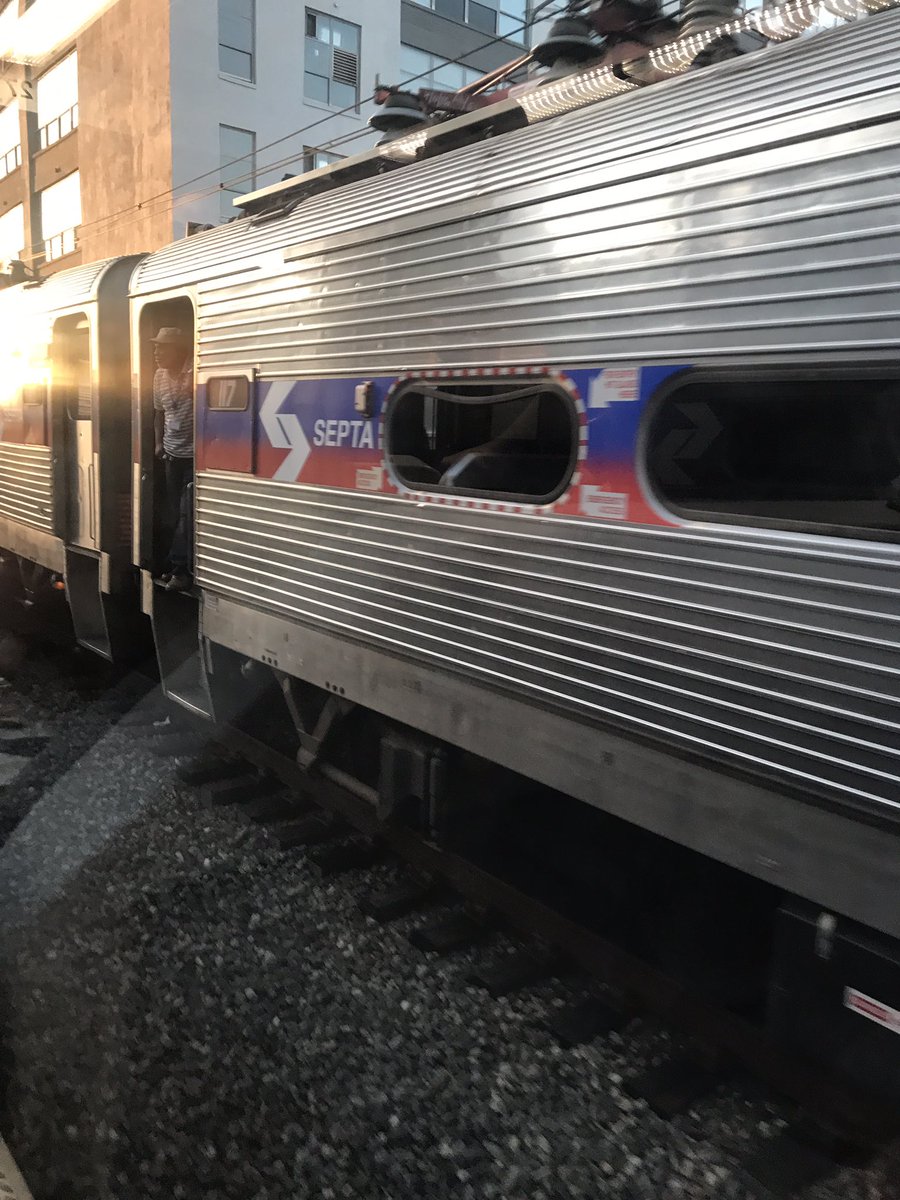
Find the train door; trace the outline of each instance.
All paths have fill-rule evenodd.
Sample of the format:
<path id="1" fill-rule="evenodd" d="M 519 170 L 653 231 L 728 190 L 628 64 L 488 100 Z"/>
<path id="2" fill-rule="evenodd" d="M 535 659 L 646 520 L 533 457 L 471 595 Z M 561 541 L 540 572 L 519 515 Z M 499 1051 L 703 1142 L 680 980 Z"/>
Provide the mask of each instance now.
<path id="1" fill-rule="evenodd" d="M 59 418 L 64 462 L 63 478 L 66 498 L 63 537 L 68 544 L 91 550 L 98 550 L 99 522 L 97 459 L 94 443 L 93 379 L 89 321 L 83 313 L 58 319 L 54 325 L 51 353 L 53 400 Z"/>
<path id="2" fill-rule="evenodd" d="M 193 552 L 193 484 L 186 486 L 181 507 L 174 502 L 167 486 L 167 464 L 156 448 L 154 381 L 160 368 L 154 352 L 154 340 L 164 335 L 171 340 L 177 333 L 188 345 L 188 363 L 196 365 L 195 308 L 188 296 L 173 296 L 141 306 L 136 329 L 138 343 L 136 407 L 134 413 L 136 492 L 135 536 L 137 560 L 142 570 L 144 611 L 151 619 L 162 684 L 167 695 L 192 711 L 209 716 L 211 711 L 199 637 L 200 601 L 194 589 L 172 591 L 165 586 L 166 562 L 174 559 L 176 529 L 180 531 L 179 550 L 187 541 L 191 560 Z M 181 428 L 179 451 L 183 458 L 185 445 Z"/>

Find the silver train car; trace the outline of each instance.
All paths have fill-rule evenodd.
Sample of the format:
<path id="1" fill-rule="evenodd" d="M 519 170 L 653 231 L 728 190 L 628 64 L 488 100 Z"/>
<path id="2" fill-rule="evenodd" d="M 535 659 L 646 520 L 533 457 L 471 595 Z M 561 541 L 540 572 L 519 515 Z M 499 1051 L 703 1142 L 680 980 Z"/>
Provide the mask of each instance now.
<path id="1" fill-rule="evenodd" d="M 284 697 L 301 761 L 312 765 L 348 712 L 373 714 L 373 790 L 386 814 L 411 792 L 431 811 L 439 756 L 448 748 L 499 765 L 769 884 L 812 907 L 784 919 L 810 963 L 821 944 L 815 912 L 835 914 L 861 959 L 856 985 L 827 992 L 841 1036 L 874 1038 L 861 1061 L 893 1060 L 900 1012 L 900 333 L 894 306 L 900 274 L 896 194 L 900 152 L 900 12 L 891 12 L 474 143 L 423 157 L 356 181 L 346 166 L 325 169 L 340 186 L 304 198 L 295 181 L 246 200 L 249 216 L 129 263 L 133 444 L 131 504 L 133 557 L 169 695 L 215 720 L 235 720 L 273 687 Z M 169 594 L 154 583 L 160 549 L 154 480 L 151 335 L 173 324 L 196 334 L 195 583 L 192 594 Z"/>
<path id="2" fill-rule="evenodd" d="M 0 326 L 4 333 L 0 360 L 0 545 L 18 569 L 20 589 L 26 598 L 38 591 L 40 581 L 59 580 L 66 588 L 78 641 L 112 660 L 134 633 L 136 591 L 131 556 L 131 391 L 127 290 L 137 256 L 92 264 L 54 275 L 40 286 L 20 285 L 0 293 Z"/>

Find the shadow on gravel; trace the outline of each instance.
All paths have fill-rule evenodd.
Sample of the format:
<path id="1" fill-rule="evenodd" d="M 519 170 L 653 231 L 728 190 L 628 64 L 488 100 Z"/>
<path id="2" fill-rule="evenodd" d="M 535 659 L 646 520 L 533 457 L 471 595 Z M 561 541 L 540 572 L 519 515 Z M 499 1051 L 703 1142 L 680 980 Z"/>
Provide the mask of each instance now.
<path id="1" fill-rule="evenodd" d="M 0 849 L 45 793 L 125 714 L 155 686 L 151 665 L 126 671 L 115 668 L 78 647 L 41 643 L 28 645 L 16 668 L 0 680 L 0 720 L 21 722 L 26 728 L 39 723 L 42 730 L 41 743 L 27 746 L 34 752 L 13 780 L 0 786 Z"/>

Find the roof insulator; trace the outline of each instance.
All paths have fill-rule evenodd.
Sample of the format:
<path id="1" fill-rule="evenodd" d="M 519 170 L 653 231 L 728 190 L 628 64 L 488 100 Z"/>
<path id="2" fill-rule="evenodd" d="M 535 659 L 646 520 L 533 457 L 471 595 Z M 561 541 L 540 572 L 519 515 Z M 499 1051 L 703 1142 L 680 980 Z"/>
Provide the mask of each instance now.
<path id="1" fill-rule="evenodd" d="M 428 115 L 417 97 L 409 93 L 391 90 L 387 94 L 380 111 L 375 112 L 369 119 L 368 124 L 373 128 L 385 134 L 382 144 L 408 131 L 415 126 L 422 124 L 428 119 Z"/>
<path id="2" fill-rule="evenodd" d="M 602 52 L 602 45 L 594 35 L 593 28 L 585 19 L 575 15 L 561 17 L 553 23 L 546 39 L 533 48 L 533 58 L 542 65 L 550 67 L 562 60 L 575 64 L 599 57 Z"/>

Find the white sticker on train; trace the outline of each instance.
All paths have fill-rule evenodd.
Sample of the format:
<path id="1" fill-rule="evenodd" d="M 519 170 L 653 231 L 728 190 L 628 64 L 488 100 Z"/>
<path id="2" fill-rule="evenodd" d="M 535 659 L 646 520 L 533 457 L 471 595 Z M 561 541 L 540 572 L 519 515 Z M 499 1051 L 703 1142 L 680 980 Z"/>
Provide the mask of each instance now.
<path id="1" fill-rule="evenodd" d="M 845 987 L 844 992 L 844 1006 L 868 1019 L 896 1033 L 900 1033 L 900 1011 L 889 1006 L 853 988 Z"/>
<path id="2" fill-rule="evenodd" d="M 599 487 L 591 485 L 582 485 L 580 489 L 580 506 L 583 513 L 588 516 L 617 520 L 628 520 L 628 504 L 629 498 L 627 494 L 606 492 Z"/>
<path id="3" fill-rule="evenodd" d="M 605 408 L 616 402 L 633 402 L 638 400 L 640 395 L 640 368 L 606 368 L 590 382 L 588 408 Z"/>
<path id="4" fill-rule="evenodd" d="M 356 474 L 356 486 L 357 490 L 378 491 L 382 489 L 384 480 L 383 475 L 383 469 L 379 467 L 373 467 L 369 468 L 358 468 Z"/>

